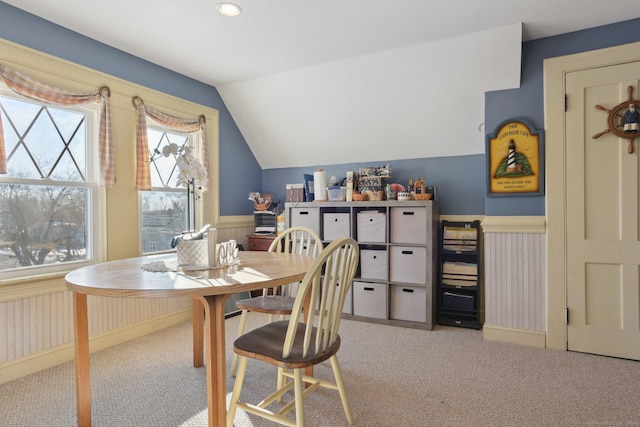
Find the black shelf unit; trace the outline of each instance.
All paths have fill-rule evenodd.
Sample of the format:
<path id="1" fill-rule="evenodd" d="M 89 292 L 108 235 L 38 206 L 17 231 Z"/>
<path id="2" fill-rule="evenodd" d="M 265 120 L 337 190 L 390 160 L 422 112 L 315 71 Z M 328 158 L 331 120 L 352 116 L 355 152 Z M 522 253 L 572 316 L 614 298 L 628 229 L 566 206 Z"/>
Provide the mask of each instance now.
<path id="1" fill-rule="evenodd" d="M 437 320 L 439 324 L 479 329 L 481 328 L 480 315 L 480 281 L 481 273 L 479 259 L 480 221 L 464 222 L 442 221 L 440 233 L 438 285 L 437 293 L 438 301 L 438 313 Z"/>

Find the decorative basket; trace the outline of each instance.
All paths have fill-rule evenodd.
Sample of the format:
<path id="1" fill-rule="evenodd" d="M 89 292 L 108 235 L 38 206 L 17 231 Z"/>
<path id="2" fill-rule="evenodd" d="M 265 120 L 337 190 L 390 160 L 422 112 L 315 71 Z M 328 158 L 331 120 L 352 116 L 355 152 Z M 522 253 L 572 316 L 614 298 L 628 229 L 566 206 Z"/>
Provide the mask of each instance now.
<path id="1" fill-rule="evenodd" d="M 385 192 L 381 190 L 376 190 L 378 191 L 370 191 L 368 192 L 369 200 L 374 201 L 381 201 L 385 199 Z"/>
<path id="2" fill-rule="evenodd" d="M 422 194 L 415 194 L 414 197 L 415 200 L 431 200 L 432 198 L 432 194 L 430 193 L 426 193 Z"/>
<path id="3" fill-rule="evenodd" d="M 426 193 L 425 190 L 425 186 L 424 179 L 420 178 L 416 181 L 415 185 L 415 189 L 416 193 L 414 195 L 414 199 L 417 200 L 431 200 L 433 195 L 430 193 Z"/>
<path id="4" fill-rule="evenodd" d="M 352 195 L 353 201 L 367 201 L 368 199 L 368 194 L 354 194 Z"/>
<path id="5" fill-rule="evenodd" d="M 208 266 L 208 239 L 200 239 L 198 240 L 181 240 L 177 246 L 177 254 L 178 264 L 181 266 Z"/>
<path id="6" fill-rule="evenodd" d="M 272 200 L 272 195 L 270 194 L 262 194 L 261 196 L 264 202 L 262 203 L 254 202 L 254 206 L 256 211 L 265 211 L 270 207 Z"/>

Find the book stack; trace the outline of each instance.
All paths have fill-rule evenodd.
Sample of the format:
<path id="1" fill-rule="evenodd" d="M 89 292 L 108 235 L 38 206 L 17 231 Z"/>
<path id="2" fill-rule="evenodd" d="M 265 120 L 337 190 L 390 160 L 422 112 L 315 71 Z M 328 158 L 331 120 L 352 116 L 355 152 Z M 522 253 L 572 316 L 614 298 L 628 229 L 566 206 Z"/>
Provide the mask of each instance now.
<path id="1" fill-rule="evenodd" d="M 443 249 L 457 253 L 468 252 L 477 250 L 477 229 L 470 227 L 455 227 L 445 226 L 443 234 Z"/>
<path id="2" fill-rule="evenodd" d="M 458 222 L 442 221 L 441 231 L 440 266 L 438 305 L 439 303 L 438 322 L 441 324 L 468 327 L 479 329 L 481 325 L 480 318 L 480 294 L 482 267 L 479 263 L 480 235 L 480 221 L 462 221 Z"/>
<path id="3" fill-rule="evenodd" d="M 463 287 L 476 286 L 477 284 L 478 272 L 477 263 L 445 261 L 442 265 L 442 284 L 459 287 Z"/>

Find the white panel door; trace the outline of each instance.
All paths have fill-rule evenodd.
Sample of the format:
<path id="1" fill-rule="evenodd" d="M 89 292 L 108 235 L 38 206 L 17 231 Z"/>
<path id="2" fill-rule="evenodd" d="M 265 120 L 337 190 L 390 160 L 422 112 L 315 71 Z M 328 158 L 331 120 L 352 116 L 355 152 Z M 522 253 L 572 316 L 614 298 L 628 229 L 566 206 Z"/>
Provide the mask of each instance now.
<path id="1" fill-rule="evenodd" d="M 607 128 L 608 111 L 629 99 L 628 87 L 632 88 L 632 99 L 640 99 L 640 62 L 566 73 L 567 110 L 566 114 L 567 250 L 567 302 L 569 318 L 567 329 L 568 349 L 583 352 L 640 360 L 640 309 L 639 279 L 640 259 L 639 218 L 639 168 L 638 141 L 634 141 L 635 153 L 628 154 L 628 141 L 609 132 L 602 134 Z"/>

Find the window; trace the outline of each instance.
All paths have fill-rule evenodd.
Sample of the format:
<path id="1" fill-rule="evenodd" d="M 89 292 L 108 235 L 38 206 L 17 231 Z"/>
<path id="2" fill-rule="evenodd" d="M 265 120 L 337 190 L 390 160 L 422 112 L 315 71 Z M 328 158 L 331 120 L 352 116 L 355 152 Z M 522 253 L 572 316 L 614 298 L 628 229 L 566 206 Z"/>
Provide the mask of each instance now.
<path id="1" fill-rule="evenodd" d="M 187 228 L 187 188 L 178 185 L 177 180 L 179 169 L 174 155 L 163 156 L 163 149 L 173 143 L 180 147 L 195 147 L 197 143 L 197 133 L 178 133 L 147 126 L 148 148 L 151 157 L 150 168 L 152 191 L 141 191 L 142 254 L 171 250 L 171 242 L 174 236 L 179 235 Z M 188 213 L 193 217 L 193 212 Z"/>
<path id="2" fill-rule="evenodd" d="M 27 100 L 2 87 L 0 91 L 0 111 L 2 115 L 8 173 L 0 176 L 0 277 L 15 277 L 29 271 L 34 274 L 69 269 L 69 264 L 93 260 L 96 252 L 93 246 L 99 217 L 91 213 L 99 211 L 94 149 L 97 145 L 97 106 L 69 107 L 50 106 Z"/>

